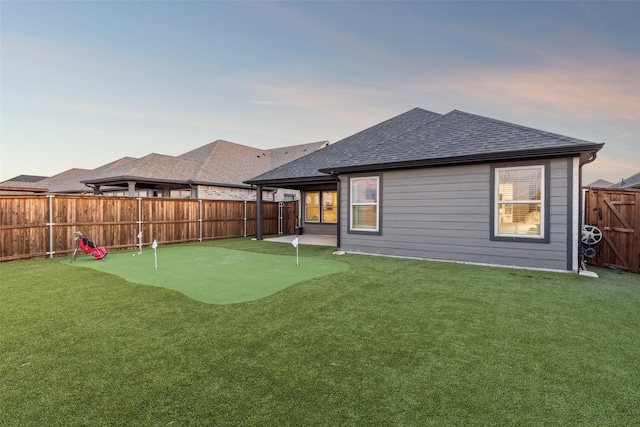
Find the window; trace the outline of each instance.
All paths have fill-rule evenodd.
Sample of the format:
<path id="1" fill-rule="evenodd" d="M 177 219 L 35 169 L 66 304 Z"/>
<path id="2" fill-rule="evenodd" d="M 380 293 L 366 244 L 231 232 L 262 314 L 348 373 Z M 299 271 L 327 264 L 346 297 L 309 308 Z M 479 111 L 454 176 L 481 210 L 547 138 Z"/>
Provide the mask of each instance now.
<path id="1" fill-rule="evenodd" d="M 305 222 L 320 222 L 320 192 L 307 192 L 305 196 Z"/>
<path id="2" fill-rule="evenodd" d="M 183 189 L 181 190 L 170 190 L 170 197 L 173 198 L 180 198 L 187 199 L 191 198 L 191 190 L 187 190 Z"/>
<path id="3" fill-rule="evenodd" d="M 322 221 L 329 223 L 337 223 L 337 191 L 322 191 Z"/>
<path id="4" fill-rule="evenodd" d="M 337 199 L 337 191 L 313 191 L 305 193 L 305 222 L 326 223 L 337 223 L 337 214 L 338 210 Z"/>
<path id="5" fill-rule="evenodd" d="M 492 237 L 524 238 L 537 239 L 547 239 L 545 219 L 547 184 L 545 165 L 494 168 L 493 223 L 493 230 Z"/>
<path id="6" fill-rule="evenodd" d="M 355 177 L 350 179 L 350 231 L 379 232 L 379 185 L 380 177 L 375 176 L 371 177 Z"/>

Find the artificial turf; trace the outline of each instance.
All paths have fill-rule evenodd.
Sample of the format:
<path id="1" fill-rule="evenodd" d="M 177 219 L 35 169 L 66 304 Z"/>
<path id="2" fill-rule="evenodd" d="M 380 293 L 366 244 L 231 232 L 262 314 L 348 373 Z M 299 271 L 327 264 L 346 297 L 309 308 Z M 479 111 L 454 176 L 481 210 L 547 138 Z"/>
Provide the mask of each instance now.
<path id="1" fill-rule="evenodd" d="M 202 245 L 170 245 L 157 247 L 155 254 L 153 249 L 114 252 L 109 254 L 104 260 L 97 260 L 88 255 L 76 257 L 72 265 L 90 268 L 119 276 L 133 283 L 164 287 L 180 292 L 193 299 L 207 303 L 224 304 L 245 302 L 268 296 L 299 282 L 348 270 L 350 265 L 339 260 L 313 257 L 295 257 L 295 249 L 290 245 L 286 246 L 293 255 L 276 255 Z"/>
<path id="2" fill-rule="evenodd" d="M 205 304 L 168 289 L 132 283 L 116 275 L 76 267 L 55 259 L 0 264 L 0 424 L 8 426 L 483 426 L 640 426 L 640 276 L 598 269 L 599 279 L 570 274 L 483 267 L 347 254 L 339 259 L 350 264 L 350 270 L 301 282 L 265 298 L 238 304 Z M 290 255 L 292 245 L 235 239 L 209 242 L 210 246 L 278 255 Z M 330 248 L 308 247 L 305 254 L 326 260 L 335 259 Z"/>

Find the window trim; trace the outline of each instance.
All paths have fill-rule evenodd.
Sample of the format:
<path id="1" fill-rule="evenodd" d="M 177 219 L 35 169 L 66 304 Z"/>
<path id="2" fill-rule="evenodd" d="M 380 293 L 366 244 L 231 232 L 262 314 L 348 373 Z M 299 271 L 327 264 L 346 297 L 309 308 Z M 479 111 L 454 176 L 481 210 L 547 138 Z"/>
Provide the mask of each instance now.
<path id="1" fill-rule="evenodd" d="M 526 242 L 537 243 L 550 243 L 550 161 L 527 161 L 504 164 L 490 164 L 490 240 L 495 241 Z M 541 232 L 540 236 L 508 234 L 498 234 L 498 202 L 498 171 L 508 169 L 523 169 L 533 167 L 539 167 L 542 169 L 541 178 L 542 179 L 541 188 L 542 193 L 540 198 L 541 212 Z"/>
<path id="2" fill-rule="evenodd" d="M 347 233 L 352 234 L 382 235 L 382 191 L 383 185 L 382 174 L 364 174 L 362 175 L 351 175 L 348 180 L 348 192 L 349 208 L 347 214 L 348 215 L 347 222 L 348 226 Z M 375 179 L 377 182 L 377 193 L 376 208 L 377 216 L 376 229 L 371 229 L 353 228 L 353 207 L 354 206 L 352 198 L 352 183 L 353 179 L 364 179 L 362 178 Z"/>

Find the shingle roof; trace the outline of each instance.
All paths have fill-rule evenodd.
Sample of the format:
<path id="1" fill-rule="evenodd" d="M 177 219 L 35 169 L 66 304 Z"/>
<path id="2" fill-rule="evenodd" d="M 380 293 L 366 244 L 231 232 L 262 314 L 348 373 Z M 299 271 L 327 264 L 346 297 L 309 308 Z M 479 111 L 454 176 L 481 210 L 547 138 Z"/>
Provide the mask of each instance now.
<path id="1" fill-rule="evenodd" d="M 186 181 L 194 175 L 201 163 L 199 161 L 188 159 L 180 159 L 173 156 L 152 153 L 146 156 L 126 162 L 115 167 L 109 168 L 95 175 L 90 179 L 84 181 L 91 184 L 106 181 L 111 181 L 144 179 L 146 181 Z"/>
<path id="2" fill-rule="evenodd" d="M 612 185 L 610 188 L 640 188 L 640 172 L 622 180 L 620 182 Z"/>
<path id="3" fill-rule="evenodd" d="M 33 183 L 41 181 L 44 179 L 49 178 L 45 176 L 27 175 L 20 175 L 5 181 L 1 182 L 0 184 L 8 184 L 13 182 L 26 183 Z"/>
<path id="4" fill-rule="evenodd" d="M 597 180 L 585 186 L 586 187 L 603 188 L 607 188 L 612 186 L 614 184 L 606 180 L 600 179 Z"/>
<path id="5" fill-rule="evenodd" d="M 427 164 L 450 163 L 454 158 L 456 162 L 463 160 L 487 160 L 505 157 L 514 158 L 531 156 L 535 152 L 559 152 L 566 148 L 570 151 L 586 145 L 598 145 L 590 142 L 455 110 L 420 128 L 378 145 L 371 149 L 332 165 L 333 170 L 359 169 L 406 164 Z"/>
<path id="6" fill-rule="evenodd" d="M 306 179 L 310 180 L 328 176 L 330 172 L 360 171 L 459 163 L 463 162 L 521 158 L 598 151 L 603 145 L 480 116 L 455 110 L 445 115 L 441 115 L 418 109 L 410 111 L 336 143 L 331 146 L 284 166 L 249 180 L 252 184 L 264 184 Z M 416 118 L 422 117 L 422 122 Z"/>
<path id="7" fill-rule="evenodd" d="M 351 158 L 376 146 L 422 126 L 441 117 L 440 114 L 418 108 L 414 109 L 343 139 L 333 144 L 251 179 L 247 182 L 252 183 L 284 181 L 302 179 L 327 179 L 328 175 L 319 171 L 324 168 L 329 167 L 345 159 Z"/>
<path id="8" fill-rule="evenodd" d="M 92 191 L 88 187 L 84 186 L 79 180 L 88 173 L 91 171 L 87 169 L 73 168 L 50 177 L 37 183 L 39 187 L 47 189 L 47 191 L 54 193 L 65 192 L 67 193 L 88 192 Z"/>
<path id="9" fill-rule="evenodd" d="M 192 179 L 196 183 L 213 183 L 231 185 L 237 185 L 257 174 L 267 171 L 312 152 L 328 144 L 326 141 L 271 149 L 259 149 L 222 140 L 218 140 L 192 151 L 182 154 L 179 158 L 197 159 L 203 162 Z"/>
<path id="10" fill-rule="evenodd" d="M 107 185 L 132 181 L 152 183 L 176 183 L 185 184 L 189 182 L 197 184 L 240 186 L 244 186 L 243 181 L 255 175 L 279 166 L 288 161 L 295 159 L 326 145 L 326 141 L 272 149 L 259 149 L 222 140 L 218 140 L 175 157 L 153 153 L 138 159 L 134 159 L 105 169 L 81 180 L 85 183 Z"/>
<path id="11" fill-rule="evenodd" d="M 104 173 L 109 170 L 119 167 L 137 159 L 130 157 L 124 157 L 117 160 L 101 166 L 92 170 L 86 169 L 74 168 L 67 170 L 41 181 L 36 184 L 39 187 L 47 189 L 51 193 L 89 193 L 93 191 L 83 183 L 94 177 Z"/>

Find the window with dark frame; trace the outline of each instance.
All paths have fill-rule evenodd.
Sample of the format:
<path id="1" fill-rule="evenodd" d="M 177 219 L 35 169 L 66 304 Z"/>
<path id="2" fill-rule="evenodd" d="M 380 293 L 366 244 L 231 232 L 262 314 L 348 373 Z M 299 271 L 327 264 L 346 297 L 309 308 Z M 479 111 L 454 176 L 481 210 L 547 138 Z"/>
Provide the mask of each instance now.
<path id="1" fill-rule="evenodd" d="M 518 237 L 536 239 L 545 239 L 545 211 L 546 207 L 545 180 L 545 165 L 525 165 L 527 166 L 498 167 L 494 168 L 494 200 L 493 237 Z"/>
<path id="2" fill-rule="evenodd" d="M 379 189 L 380 177 L 376 176 L 370 176 L 368 177 L 356 177 L 350 178 L 350 231 L 379 232 Z"/>
<path id="3" fill-rule="evenodd" d="M 337 213 L 338 209 L 337 202 L 337 191 L 327 191 L 309 191 L 305 192 L 305 222 L 310 223 L 337 223 Z"/>

